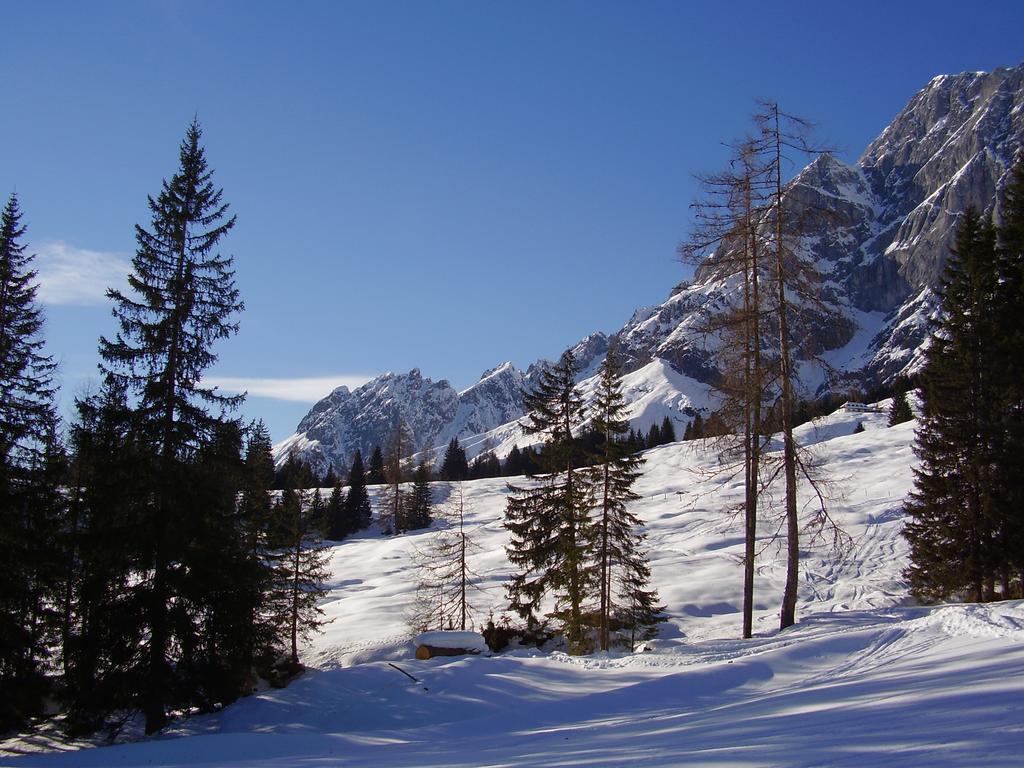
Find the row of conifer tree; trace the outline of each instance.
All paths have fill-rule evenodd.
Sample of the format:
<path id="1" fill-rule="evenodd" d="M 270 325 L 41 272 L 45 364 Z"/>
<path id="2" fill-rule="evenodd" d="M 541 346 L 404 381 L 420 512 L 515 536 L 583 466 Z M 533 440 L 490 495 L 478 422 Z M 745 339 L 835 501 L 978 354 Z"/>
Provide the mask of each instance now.
<path id="1" fill-rule="evenodd" d="M 58 702 L 70 732 L 90 732 L 141 711 L 149 734 L 162 728 L 174 713 L 214 709 L 252 690 L 259 677 L 278 683 L 298 671 L 297 640 L 322 621 L 316 604 L 326 570 L 315 507 L 292 484 L 275 497 L 269 492 L 275 478 L 269 434 L 261 423 L 246 425 L 232 415 L 241 399 L 204 387 L 201 375 L 216 361 L 215 344 L 235 334 L 242 303 L 234 283 L 233 260 L 217 251 L 235 222 L 207 164 L 198 123 L 193 122 L 180 146 L 178 168 L 149 201 L 150 225 L 136 227 L 137 246 L 126 291 L 108 290 L 117 328 L 99 341 L 101 383 L 97 391 L 76 400 L 77 418 L 64 430 L 55 407 L 54 361 L 45 354 L 35 272 L 16 195 L 7 200 L 0 228 L 0 590 L 0 728 L 23 726 L 50 702 Z M 340 515 L 336 523 L 350 527 L 364 524 L 368 507 L 356 502 L 351 520 Z"/>
<path id="2" fill-rule="evenodd" d="M 525 621 L 528 634 L 543 635 L 549 620 L 553 620 L 572 654 L 584 653 L 594 649 L 609 650 L 618 632 L 625 632 L 631 646 L 640 638 L 651 637 L 657 624 L 665 618 L 655 590 L 651 587 L 643 524 L 629 508 L 639 497 L 632 488 L 641 475 L 644 459 L 628 439 L 630 429 L 621 383 L 621 367 L 614 347 L 606 354 L 593 407 L 586 409 L 576 387 L 577 365 L 571 350 L 564 353 L 557 364 L 544 369 L 534 390 L 525 395 L 527 414 L 525 433 L 543 438 L 543 448 L 539 455 L 541 474 L 533 483 L 510 487 L 504 521 L 511 538 L 506 551 L 514 571 L 507 589 L 510 609 Z M 575 436 L 588 420 L 595 439 L 582 440 Z"/>

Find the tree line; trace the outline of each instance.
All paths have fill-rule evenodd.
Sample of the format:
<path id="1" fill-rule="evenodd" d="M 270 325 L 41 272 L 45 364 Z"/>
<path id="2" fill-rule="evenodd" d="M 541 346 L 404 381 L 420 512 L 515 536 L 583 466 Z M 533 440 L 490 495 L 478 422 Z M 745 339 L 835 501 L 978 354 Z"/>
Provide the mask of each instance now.
<path id="1" fill-rule="evenodd" d="M 459 439 L 455 436 L 449 442 L 435 471 L 427 459 L 423 459 L 430 481 L 462 481 L 535 474 L 541 470 L 543 445 L 513 446 L 503 461 L 489 447 L 470 461 Z M 312 489 L 342 486 L 353 483 L 354 467 L 345 475 L 339 475 L 332 463 L 321 476 L 299 454 L 292 454 L 275 470 L 272 488 L 281 490 L 288 487 Z M 632 453 L 677 441 L 674 421 L 667 414 L 660 423 L 652 424 L 647 433 L 631 427 L 624 441 Z M 362 453 L 357 449 L 353 455 L 353 465 L 358 461 L 363 482 L 370 485 L 388 485 L 394 473 L 387 470 L 387 462 L 391 461 L 394 467 L 393 452 L 385 453 L 380 445 L 373 447 L 368 471 L 362 469 Z M 573 438 L 579 443 L 581 454 L 588 461 L 597 455 L 596 449 L 603 439 L 600 433 L 588 424 Z M 401 447 L 397 473 L 408 483 L 419 468 L 409 470 L 412 439 L 407 436 Z M 711 432 L 703 428 L 704 422 L 698 413 L 692 423 L 687 425 L 685 440 L 709 436 Z M 400 428 L 407 432 L 405 425 Z"/>

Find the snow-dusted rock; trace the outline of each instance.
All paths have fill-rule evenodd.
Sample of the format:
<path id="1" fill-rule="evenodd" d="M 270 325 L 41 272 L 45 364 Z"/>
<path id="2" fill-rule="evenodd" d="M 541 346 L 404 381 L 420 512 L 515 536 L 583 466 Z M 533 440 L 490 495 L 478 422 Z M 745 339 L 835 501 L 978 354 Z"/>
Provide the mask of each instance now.
<path id="1" fill-rule="evenodd" d="M 1013 68 L 936 77 L 917 94 L 851 167 L 828 154 L 816 158 L 794 178 L 786 190 L 786 204 L 820 212 L 809 216 L 799 249 L 821 272 L 821 307 L 807 310 L 797 331 L 805 396 L 887 381 L 918 370 L 928 338 L 928 318 L 935 310 L 938 285 L 960 213 L 969 205 L 998 216 L 998 196 L 1006 183 L 1015 154 L 1024 146 L 1024 64 Z M 342 387 L 314 406 L 293 435 L 275 447 L 279 463 L 294 449 L 322 472 L 331 464 L 346 465 L 353 451 L 384 443 L 398 412 L 411 426 L 417 449 L 440 450 L 453 437 L 458 437 L 471 457 L 489 448 L 503 456 L 514 444 L 527 445 L 517 421 L 523 414 L 522 390 L 534 383 L 545 361 L 538 361 L 524 373 L 507 363 L 485 373 L 476 384 L 458 393 L 445 381 L 432 382 L 417 371 L 382 376 L 352 392 Z M 646 430 L 655 411 L 677 420 L 680 428 L 698 411 L 710 404 L 708 391 L 718 378 L 717 361 L 723 338 L 707 331 L 707 319 L 740 301 L 740 286 L 718 267 L 724 254 L 714 254 L 698 269 L 692 282 L 678 284 L 662 304 L 640 309 L 615 334 L 593 333 L 571 347 L 581 367 L 580 386 L 587 391 L 612 341 L 618 343 L 628 372 L 673 379 L 680 389 L 672 393 L 653 380 L 631 388 L 632 425 Z M 648 409 L 653 389 L 667 408 Z M 808 362 L 811 355 L 826 358 L 828 368 Z"/>
<path id="2" fill-rule="evenodd" d="M 508 362 L 486 372 L 477 383 L 458 393 L 447 380 L 433 381 L 414 369 L 404 374 L 385 374 L 352 391 L 342 386 L 315 405 L 297 426 L 296 433 L 274 446 L 275 463 L 281 464 L 294 451 L 322 475 L 331 465 L 340 470 L 347 469 L 355 450 L 362 450 L 365 461 L 375 445 L 384 447 L 398 417 L 406 423 L 411 433 L 414 449 L 420 451 L 446 445 L 452 437 L 464 438 L 483 433 L 517 418 L 523 414 L 522 394 L 525 384 L 524 374 Z"/>

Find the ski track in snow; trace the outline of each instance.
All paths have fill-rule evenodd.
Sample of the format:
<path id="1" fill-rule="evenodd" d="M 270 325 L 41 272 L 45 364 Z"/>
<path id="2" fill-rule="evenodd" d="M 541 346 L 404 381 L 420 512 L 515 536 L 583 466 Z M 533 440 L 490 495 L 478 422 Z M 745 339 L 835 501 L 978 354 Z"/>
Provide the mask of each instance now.
<path id="1" fill-rule="evenodd" d="M 677 443 L 650 450 L 635 509 L 646 522 L 653 580 L 671 617 L 644 652 L 571 657 L 557 650 L 517 649 L 492 657 L 460 657 L 416 661 L 404 619 L 416 579 L 410 555 L 432 532 L 385 538 L 370 530 L 333 547 L 330 592 L 322 606 L 333 622 L 304 649 L 310 671 L 284 690 L 266 690 L 217 713 L 177 722 L 160 737 L 111 747 L 0 757 L 3 766 L 491 766 L 762 766 L 1019 765 L 1024 734 L 1024 602 L 917 607 L 910 604 L 902 574 L 908 553 L 901 531 L 904 499 L 912 483 L 914 422 L 887 429 L 884 402 L 876 414 L 838 412 L 798 432 L 835 482 L 831 512 L 850 537 L 850 546 L 839 553 L 803 538 L 797 627 L 777 632 L 777 611 L 785 575 L 784 550 L 770 539 L 779 524 L 770 505 L 760 521 L 755 587 L 755 638 L 739 640 L 743 546 L 740 517 L 731 511 L 742 499 L 742 478 L 713 472 L 720 465 L 710 443 Z M 507 535 L 501 524 L 507 479 L 465 483 L 469 525 L 482 545 L 471 565 L 483 578 L 476 608 L 479 622 L 503 607 Z M 33 751 L 58 746 L 42 736 L 0 743 L 6 750 Z M 387 664 L 396 663 L 420 681 L 414 683 Z M 773 488 L 775 508 L 783 495 Z M 859 421 L 867 431 L 851 434 Z"/>

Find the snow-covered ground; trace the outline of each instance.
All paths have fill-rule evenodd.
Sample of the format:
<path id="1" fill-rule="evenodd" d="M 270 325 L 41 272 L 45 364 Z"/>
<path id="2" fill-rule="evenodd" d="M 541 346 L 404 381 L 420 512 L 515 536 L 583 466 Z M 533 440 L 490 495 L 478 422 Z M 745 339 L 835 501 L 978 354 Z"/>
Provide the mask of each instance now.
<path id="1" fill-rule="evenodd" d="M 410 553 L 433 533 L 386 538 L 369 531 L 333 548 L 333 579 L 324 608 L 335 621 L 307 647 L 303 660 L 313 668 L 289 687 L 249 697 L 219 713 L 179 722 L 159 738 L 113 747 L 0 758 L 0 765 L 119 766 L 356 766 L 624 766 L 713 765 L 755 766 L 1018 765 L 1024 746 L 1024 602 L 920 608 L 910 605 L 902 575 L 907 552 L 900 534 L 903 501 L 912 483 L 913 422 L 887 429 L 884 402 L 878 413 L 837 413 L 799 431 L 831 480 L 831 512 L 852 540 L 839 552 L 829 542 L 804 542 L 798 625 L 780 634 L 776 629 L 785 565 L 780 547 L 768 541 L 780 522 L 766 513 L 757 565 L 755 638 L 740 641 L 742 533 L 733 509 L 742 497 L 742 478 L 723 471 L 709 443 L 677 443 L 650 450 L 636 511 L 647 521 L 653 580 L 672 617 L 644 652 L 571 657 L 557 651 L 520 649 L 490 657 L 454 657 L 417 661 L 404 617 L 416 579 Z M 470 522 L 481 548 L 472 565 L 483 578 L 478 617 L 501 613 L 508 567 L 503 548 L 504 479 L 465 483 Z M 395 662 L 418 683 L 388 665 Z M 866 431 L 851 434 L 859 421 Z"/>

